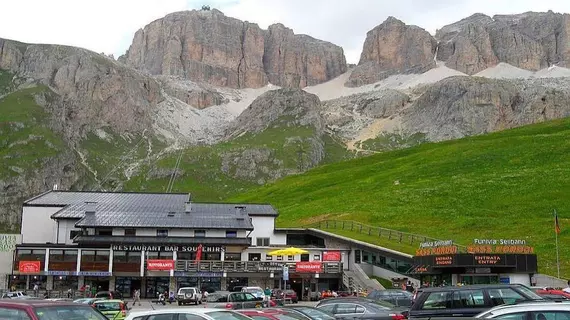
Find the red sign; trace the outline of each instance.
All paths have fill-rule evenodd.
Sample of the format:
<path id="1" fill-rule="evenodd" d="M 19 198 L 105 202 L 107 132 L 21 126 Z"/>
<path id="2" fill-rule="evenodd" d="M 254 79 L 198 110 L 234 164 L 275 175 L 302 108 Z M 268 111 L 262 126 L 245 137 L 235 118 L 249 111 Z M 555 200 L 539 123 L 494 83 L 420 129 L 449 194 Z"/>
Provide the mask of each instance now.
<path id="1" fill-rule="evenodd" d="M 175 265 L 174 260 L 147 260 L 147 270 L 162 271 L 169 271 L 174 269 L 175 268 L 174 263 Z"/>
<path id="2" fill-rule="evenodd" d="M 341 252 L 339 251 L 324 251 L 322 257 L 323 255 L 323 261 L 341 261 Z"/>
<path id="3" fill-rule="evenodd" d="M 41 268 L 41 266 L 40 261 L 19 261 L 19 272 L 22 273 L 39 273 Z"/>
<path id="4" fill-rule="evenodd" d="M 322 263 L 320 262 L 296 262 L 296 272 L 304 272 L 321 273 L 322 271 Z"/>

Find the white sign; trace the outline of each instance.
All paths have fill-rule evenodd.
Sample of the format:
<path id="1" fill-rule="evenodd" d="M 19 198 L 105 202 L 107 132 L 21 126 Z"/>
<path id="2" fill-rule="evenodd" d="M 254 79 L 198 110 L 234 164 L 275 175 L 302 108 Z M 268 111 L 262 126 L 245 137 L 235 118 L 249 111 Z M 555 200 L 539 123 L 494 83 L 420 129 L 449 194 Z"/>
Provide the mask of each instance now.
<path id="1" fill-rule="evenodd" d="M 453 240 L 440 240 L 436 241 L 429 241 L 420 243 L 420 248 L 428 248 L 435 247 L 448 246 L 452 246 L 453 244 Z"/>
<path id="2" fill-rule="evenodd" d="M 526 245 L 526 240 L 518 239 L 474 239 L 474 244 L 481 245 Z"/>

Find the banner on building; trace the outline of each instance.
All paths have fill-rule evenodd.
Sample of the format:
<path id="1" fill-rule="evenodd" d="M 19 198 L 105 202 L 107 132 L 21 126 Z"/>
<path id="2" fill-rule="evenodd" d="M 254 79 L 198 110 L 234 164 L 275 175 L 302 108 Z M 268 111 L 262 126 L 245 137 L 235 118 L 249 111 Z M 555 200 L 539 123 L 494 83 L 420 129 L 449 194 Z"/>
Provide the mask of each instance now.
<path id="1" fill-rule="evenodd" d="M 324 261 L 341 261 L 341 252 L 339 251 L 324 251 L 322 255 L 323 258 L 321 259 Z"/>
<path id="2" fill-rule="evenodd" d="M 40 261 L 19 261 L 19 272 L 22 273 L 40 273 L 41 269 L 41 265 Z"/>
<path id="3" fill-rule="evenodd" d="M 309 273 L 307 272 L 316 273 L 321 273 L 322 271 L 322 263 L 320 262 L 316 262 L 312 261 L 314 262 L 296 262 L 296 272 L 302 272 Z"/>
<path id="4" fill-rule="evenodd" d="M 161 260 L 154 259 L 152 259 L 147 260 L 147 270 L 152 271 L 169 271 L 174 269 L 175 265 L 174 260 L 165 260 L 159 259 Z"/>

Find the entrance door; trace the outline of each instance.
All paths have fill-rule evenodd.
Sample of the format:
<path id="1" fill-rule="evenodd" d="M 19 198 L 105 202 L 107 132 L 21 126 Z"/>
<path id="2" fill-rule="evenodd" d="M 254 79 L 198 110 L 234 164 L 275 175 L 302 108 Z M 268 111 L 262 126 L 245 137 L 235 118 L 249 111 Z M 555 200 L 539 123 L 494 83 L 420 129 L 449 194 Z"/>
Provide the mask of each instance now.
<path id="1" fill-rule="evenodd" d="M 159 294 L 160 293 L 164 293 L 165 291 L 169 291 L 170 279 L 169 277 L 148 277 L 146 280 L 146 287 L 145 298 L 157 298 Z"/>

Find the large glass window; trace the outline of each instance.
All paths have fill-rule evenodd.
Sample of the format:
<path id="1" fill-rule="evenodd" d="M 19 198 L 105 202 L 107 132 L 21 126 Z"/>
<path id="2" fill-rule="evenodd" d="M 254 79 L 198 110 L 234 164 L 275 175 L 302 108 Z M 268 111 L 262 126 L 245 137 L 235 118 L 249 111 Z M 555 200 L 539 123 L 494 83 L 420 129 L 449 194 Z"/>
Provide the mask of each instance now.
<path id="1" fill-rule="evenodd" d="M 426 310 L 443 309 L 450 308 L 450 303 L 448 303 L 448 292 L 431 292 L 425 301 L 422 307 L 422 309 Z"/>
<path id="2" fill-rule="evenodd" d="M 137 251 L 132 251 L 127 253 L 127 262 L 130 263 L 140 263 L 141 259 L 141 252 Z"/>
<path id="3" fill-rule="evenodd" d="M 164 229 L 161 229 L 157 230 L 157 237 L 168 237 L 168 230 Z"/>
<path id="4" fill-rule="evenodd" d="M 241 253 L 225 253 L 225 258 L 224 256 L 225 261 L 241 261 Z"/>
<path id="5" fill-rule="evenodd" d="M 53 289 L 56 290 L 61 291 L 65 291 L 69 289 L 76 290 L 77 290 L 78 286 L 78 277 L 74 276 L 54 276 L 53 281 Z"/>
<path id="6" fill-rule="evenodd" d="M 126 237 L 127 236 L 136 236 L 136 229 L 125 229 L 124 233 Z"/>
<path id="7" fill-rule="evenodd" d="M 194 233 L 194 237 L 198 238 L 202 238 L 206 237 L 206 231 L 204 230 L 195 230 Z"/>
<path id="8" fill-rule="evenodd" d="M 237 231 L 235 230 L 226 230 L 226 238 L 237 238 Z"/>

